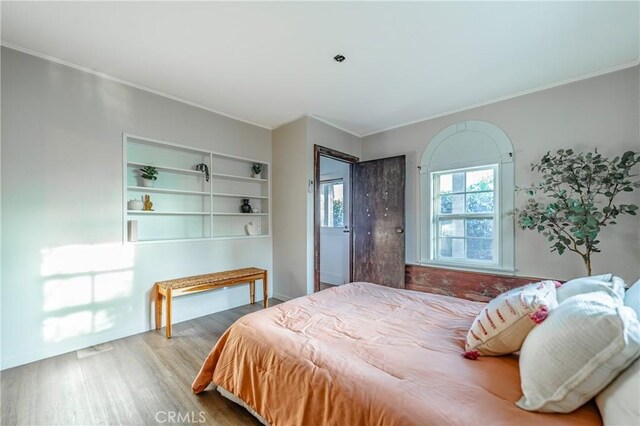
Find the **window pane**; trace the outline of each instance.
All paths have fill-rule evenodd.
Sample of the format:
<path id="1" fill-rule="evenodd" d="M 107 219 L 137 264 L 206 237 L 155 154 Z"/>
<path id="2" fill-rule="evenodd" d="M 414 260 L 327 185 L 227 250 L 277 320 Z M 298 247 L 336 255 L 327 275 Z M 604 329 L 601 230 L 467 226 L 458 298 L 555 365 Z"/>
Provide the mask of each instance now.
<path id="1" fill-rule="evenodd" d="M 466 224 L 466 236 L 474 238 L 493 238 L 493 219 L 467 219 Z"/>
<path id="2" fill-rule="evenodd" d="M 486 169 L 482 170 L 471 171 L 466 173 L 466 189 L 468 192 L 483 191 L 492 191 L 494 187 L 494 169 Z"/>
<path id="3" fill-rule="evenodd" d="M 464 194 L 455 194 L 453 195 L 444 195 L 440 197 L 440 212 L 444 214 L 449 213 L 453 213 L 455 214 L 460 213 L 464 213 Z"/>
<path id="4" fill-rule="evenodd" d="M 327 226 L 327 215 L 325 214 L 326 200 L 326 192 L 325 194 L 326 189 L 324 184 L 321 184 L 320 191 L 320 222 L 321 226 Z"/>
<path id="5" fill-rule="evenodd" d="M 344 207 L 343 186 L 343 182 L 332 184 L 333 194 L 332 214 L 333 218 L 333 227 L 344 227 Z"/>
<path id="6" fill-rule="evenodd" d="M 443 258 L 460 259 L 464 258 L 464 239 L 458 238 L 440 238 L 440 257 Z"/>
<path id="7" fill-rule="evenodd" d="M 467 194 L 467 212 L 472 213 L 479 213 L 494 212 L 494 195 L 492 191 L 487 193 L 471 193 Z"/>
<path id="8" fill-rule="evenodd" d="M 464 219 L 457 219 L 455 220 L 440 220 L 439 222 L 440 228 L 439 235 L 443 237 L 464 237 Z"/>
<path id="9" fill-rule="evenodd" d="M 489 239 L 467 239 L 467 258 L 474 260 L 493 260 L 493 240 Z"/>
<path id="10" fill-rule="evenodd" d="M 452 182 L 453 192 L 464 192 L 465 184 L 465 174 L 464 172 L 460 172 L 458 173 L 453 173 L 452 176 Z"/>
<path id="11" fill-rule="evenodd" d="M 439 190 L 441 194 L 450 193 L 452 192 L 452 175 L 450 174 L 444 174 L 446 175 L 441 175 L 439 181 L 440 186 Z"/>
<path id="12" fill-rule="evenodd" d="M 321 226 L 328 227 L 344 227 L 344 205 L 343 182 L 341 178 L 340 180 L 326 182 L 322 182 L 320 186 L 320 220 Z"/>

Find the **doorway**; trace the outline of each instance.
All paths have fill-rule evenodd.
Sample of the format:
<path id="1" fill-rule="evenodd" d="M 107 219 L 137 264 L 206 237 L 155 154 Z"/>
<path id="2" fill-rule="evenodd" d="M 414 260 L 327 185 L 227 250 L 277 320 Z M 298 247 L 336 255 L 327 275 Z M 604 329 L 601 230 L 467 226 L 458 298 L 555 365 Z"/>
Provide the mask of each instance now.
<path id="1" fill-rule="evenodd" d="M 406 159 L 404 155 L 359 162 L 358 158 L 320 146 L 314 145 L 314 291 L 319 291 L 327 287 L 355 281 L 364 281 L 392 287 L 404 288 L 405 276 L 405 195 Z M 321 171 L 324 162 L 326 166 L 325 173 Z"/>
<path id="2" fill-rule="evenodd" d="M 314 154 L 315 193 L 314 200 L 314 291 L 319 291 L 330 287 L 347 283 L 352 281 L 352 239 L 350 235 L 352 218 L 351 203 L 352 198 L 351 193 L 352 169 L 354 163 L 358 162 L 358 158 L 344 153 L 320 146 L 314 145 Z"/>

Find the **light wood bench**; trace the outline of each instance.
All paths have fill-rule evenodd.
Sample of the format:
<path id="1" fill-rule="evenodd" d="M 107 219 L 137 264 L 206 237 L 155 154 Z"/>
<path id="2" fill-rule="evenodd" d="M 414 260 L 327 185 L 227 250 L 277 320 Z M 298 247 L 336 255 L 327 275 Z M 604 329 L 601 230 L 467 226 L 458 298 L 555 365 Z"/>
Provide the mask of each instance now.
<path id="1" fill-rule="evenodd" d="M 172 309 L 172 299 L 179 296 L 217 289 L 220 288 L 248 283 L 250 292 L 250 303 L 255 303 L 255 284 L 256 280 L 262 280 L 264 297 L 263 302 L 265 308 L 268 308 L 268 297 L 267 270 L 252 267 L 209 274 L 188 277 L 158 282 L 155 285 L 156 292 L 155 301 L 155 320 L 156 330 L 160 329 L 162 325 L 162 300 L 164 295 L 166 302 L 166 337 L 171 339 L 172 327 L 171 321 Z"/>

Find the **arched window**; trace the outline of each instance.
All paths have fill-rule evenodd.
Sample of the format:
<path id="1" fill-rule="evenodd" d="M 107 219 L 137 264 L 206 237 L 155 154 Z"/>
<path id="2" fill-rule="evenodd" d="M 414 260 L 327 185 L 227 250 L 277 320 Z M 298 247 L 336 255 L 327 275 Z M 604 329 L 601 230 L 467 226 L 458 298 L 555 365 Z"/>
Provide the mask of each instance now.
<path id="1" fill-rule="evenodd" d="M 488 122 L 471 120 L 457 123 L 442 130 L 430 142 L 424 152 L 420 162 L 421 210 L 421 263 L 468 269 L 495 270 L 514 273 L 514 220 L 508 213 L 514 208 L 514 161 L 512 144 L 503 130 Z"/>

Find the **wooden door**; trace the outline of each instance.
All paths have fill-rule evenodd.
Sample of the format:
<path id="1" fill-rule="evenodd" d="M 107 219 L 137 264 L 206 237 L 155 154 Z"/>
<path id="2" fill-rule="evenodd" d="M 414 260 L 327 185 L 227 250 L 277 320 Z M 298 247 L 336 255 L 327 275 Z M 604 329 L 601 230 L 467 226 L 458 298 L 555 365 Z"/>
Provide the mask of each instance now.
<path id="1" fill-rule="evenodd" d="M 405 267 L 405 172 L 406 168 L 404 155 L 400 156 L 361 162 L 353 165 L 352 197 L 352 220 L 353 250 L 352 254 L 353 274 L 353 281 L 364 281 L 404 289 Z"/>

